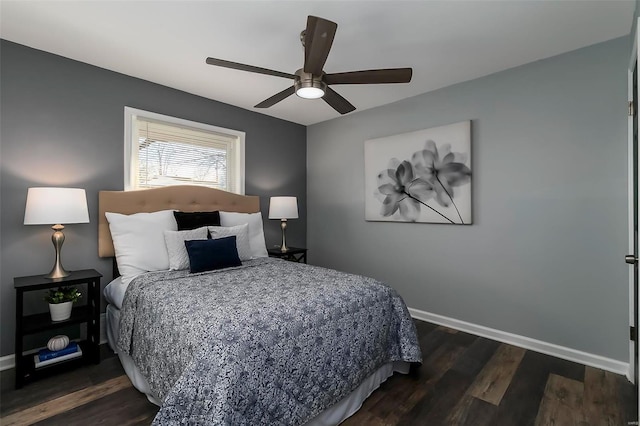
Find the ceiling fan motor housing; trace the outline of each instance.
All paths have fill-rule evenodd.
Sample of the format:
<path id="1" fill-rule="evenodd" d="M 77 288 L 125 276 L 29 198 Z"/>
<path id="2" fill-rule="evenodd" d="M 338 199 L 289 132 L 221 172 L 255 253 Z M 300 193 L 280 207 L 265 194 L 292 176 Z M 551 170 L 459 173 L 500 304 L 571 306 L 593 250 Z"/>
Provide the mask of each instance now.
<path id="1" fill-rule="evenodd" d="M 323 96 L 327 89 L 327 85 L 323 80 L 323 75 L 319 76 L 314 76 L 313 74 L 304 72 L 301 68 L 295 72 L 296 77 L 294 83 L 295 90 L 297 95 L 304 98 L 319 98 Z"/>

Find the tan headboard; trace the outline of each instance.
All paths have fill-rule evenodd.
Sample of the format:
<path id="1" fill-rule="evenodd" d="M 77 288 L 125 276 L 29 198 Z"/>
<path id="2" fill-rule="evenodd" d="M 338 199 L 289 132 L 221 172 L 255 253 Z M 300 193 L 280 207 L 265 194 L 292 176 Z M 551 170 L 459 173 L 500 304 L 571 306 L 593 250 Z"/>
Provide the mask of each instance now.
<path id="1" fill-rule="evenodd" d="M 130 214 L 142 212 L 151 212 L 172 209 L 188 212 L 201 211 L 217 211 L 215 210 L 246 213 L 260 212 L 259 196 L 244 196 L 216 189 L 198 186 L 167 186 L 169 187 L 129 191 L 99 191 L 99 216 L 98 241 L 100 257 L 111 257 L 115 255 L 113 244 L 105 212 L 111 212 L 125 214 Z"/>

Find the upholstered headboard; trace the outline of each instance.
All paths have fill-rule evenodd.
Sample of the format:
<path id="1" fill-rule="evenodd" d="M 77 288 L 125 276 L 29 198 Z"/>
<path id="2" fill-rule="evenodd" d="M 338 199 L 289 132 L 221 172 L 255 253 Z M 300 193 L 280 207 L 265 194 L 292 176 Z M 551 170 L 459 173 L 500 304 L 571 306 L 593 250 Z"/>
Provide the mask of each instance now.
<path id="1" fill-rule="evenodd" d="M 260 211 L 259 196 L 244 196 L 216 189 L 198 186 L 167 186 L 169 187 L 129 191 L 99 191 L 99 218 L 98 233 L 99 257 L 115 257 L 114 248 L 105 212 L 111 212 L 125 214 L 130 214 L 142 212 L 151 212 L 172 209 L 188 212 L 201 211 L 225 211 L 245 213 L 254 213 Z"/>

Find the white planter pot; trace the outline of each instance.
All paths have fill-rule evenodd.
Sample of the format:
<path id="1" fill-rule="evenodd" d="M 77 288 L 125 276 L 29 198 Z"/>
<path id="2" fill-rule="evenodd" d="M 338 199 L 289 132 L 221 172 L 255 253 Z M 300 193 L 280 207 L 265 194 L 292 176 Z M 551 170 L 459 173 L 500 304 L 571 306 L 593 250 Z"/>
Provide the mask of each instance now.
<path id="1" fill-rule="evenodd" d="M 57 304 L 49 304 L 49 307 L 52 321 L 62 321 L 66 320 L 70 318 L 73 304 L 70 300 L 69 302 L 65 302 Z"/>

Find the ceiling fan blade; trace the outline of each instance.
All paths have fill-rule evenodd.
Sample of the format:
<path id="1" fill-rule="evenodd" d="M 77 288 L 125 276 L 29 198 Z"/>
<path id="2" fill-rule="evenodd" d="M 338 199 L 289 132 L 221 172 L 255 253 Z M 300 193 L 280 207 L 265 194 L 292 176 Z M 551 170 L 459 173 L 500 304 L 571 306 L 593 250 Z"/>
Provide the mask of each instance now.
<path id="1" fill-rule="evenodd" d="M 233 62 L 215 58 L 208 57 L 206 60 L 206 64 L 217 66 L 239 70 L 256 73 L 286 78 L 295 79 L 295 75 L 291 74 L 268 69 L 244 64 Z"/>
<path id="2" fill-rule="evenodd" d="M 371 84 L 394 83 L 407 83 L 411 81 L 412 75 L 412 68 L 397 68 L 395 69 L 387 69 L 367 70 L 329 74 L 325 75 L 324 80 L 327 84 Z"/>
<path id="3" fill-rule="evenodd" d="M 334 39 L 337 28 L 337 24 L 331 21 L 313 16 L 308 16 L 307 25 L 305 32 L 305 38 L 304 42 L 305 50 L 305 59 L 303 68 L 304 72 L 310 73 L 318 76 L 322 75 L 324 65 L 326 61 Z"/>
<path id="4" fill-rule="evenodd" d="M 327 86 L 325 94 L 323 98 L 327 104 L 328 104 L 338 112 L 341 114 L 345 114 L 354 111 L 356 108 L 348 101 L 332 89 Z"/>
<path id="5" fill-rule="evenodd" d="M 283 100 L 289 96 L 295 93 L 295 88 L 292 86 L 276 94 L 256 105 L 255 104 L 255 108 L 266 108 L 270 107 L 279 102 Z"/>

